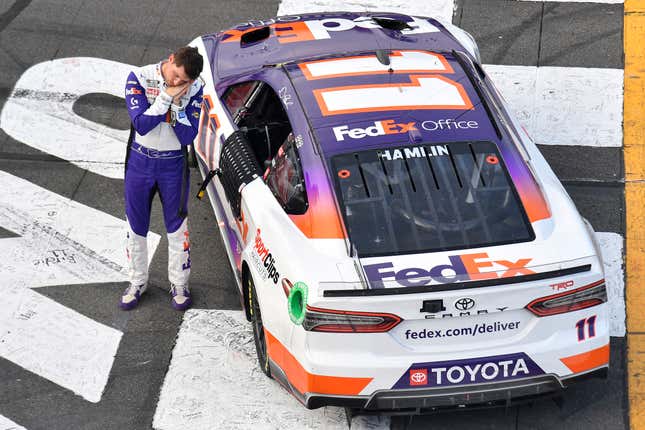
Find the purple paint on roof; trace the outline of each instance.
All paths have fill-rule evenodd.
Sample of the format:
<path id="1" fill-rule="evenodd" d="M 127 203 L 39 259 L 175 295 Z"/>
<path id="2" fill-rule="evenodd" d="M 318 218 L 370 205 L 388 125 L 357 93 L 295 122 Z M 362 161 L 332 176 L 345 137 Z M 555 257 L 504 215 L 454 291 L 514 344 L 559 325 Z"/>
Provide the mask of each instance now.
<path id="1" fill-rule="evenodd" d="M 487 140 L 497 142 L 498 138 L 477 93 L 459 64 L 450 53 L 398 50 L 391 52 L 389 65 L 385 66 L 378 62 L 375 52 L 361 53 L 347 57 L 331 57 L 311 62 L 302 62 L 285 66 L 303 105 L 323 151 L 328 155 L 354 150 L 405 144 Z M 417 56 L 406 63 L 406 55 L 411 53 Z M 432 60 L 420 61 L 422 55 Z M 408 66 L 414 69 L 397 68 Z"/>
<path id="2" fill-rule="evenodd" d="M 442 50 L 463 49 L 438 21 L 428 18 L 381 12 L 338 12 L 332 13 L 303 14 L 296 16 L 285 16 L 267 20 L 246 22 L 226 31 L 204 37 L 214 68 L 220 79 L 261 68 L 264 64 L 274 64 L 335 54 L 342 54 L 380 49 L 407 49 Z M 241 44 L 241 35 L 265 26 L 270 26 L 270 36 L 253 43 Z M 405 22 L 409 28 L 398 31 L 385 28 L 371 18 L 378 17 Z"/>

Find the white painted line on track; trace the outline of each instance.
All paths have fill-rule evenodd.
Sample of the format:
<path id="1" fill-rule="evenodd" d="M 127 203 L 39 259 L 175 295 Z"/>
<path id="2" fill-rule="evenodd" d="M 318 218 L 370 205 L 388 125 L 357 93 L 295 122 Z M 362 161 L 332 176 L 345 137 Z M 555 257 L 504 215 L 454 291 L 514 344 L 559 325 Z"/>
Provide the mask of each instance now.
<path id="1" fill-rule="evenodd" d="M 92 93 L 105 93 L 124 98 L 124 89 L 127 76 L 132 66 L 117 62 L 96 58 L 79 57 L 54 60 L 36 64 L 23 73 L 5 104 L 0 115 L 0 127 L 13 138 L 35 148 L 69 161 L 82 168 L 98 174 L 112 178 L 123 178 L 125 151 L 129 130 L 118 130 L 83 118 L 73 112 L 73 104 L 82 95 Z"/>
<path id="2" fill-rule="evenodd" d="M 0 315 L 0 356 L 93 402 L 99 402 L 123 333 L 94 321 L 30 289 L 38 287 L 127 281 L 125 243 L 126 225 L 124 221 L 61 196 L 8 173 L 0 171 L 0 183 L 4 186 L 0 197 L 0 226 L 21 236 L 0 240 L 0 295 L 3 299 Z M 149 254 L 151 259 L 161 238 L 158 234 L 149 233 Z M 117 306 L 117 296 L 114 303 L 108 305 Z"/>
<path id="3" fill-rule="evenodd" d="M 0 356 L 81 396 L 91 402 L 99 402 L 108 379 L 121 337 L 122 332 L 103 325 L 29 289 L 2 289 L 3 311 L 0 319 Z"/>
<path id="4" fill-rule="evenodd" d="M 327 407 L 314 410 L 306 409 L 276 381 L 266 377 L 258 367 L 251 325 L 240 311 L 190 310 L 185 313 L 173 353 L 171 363 L 163 384 L 152 426 L 158 430 L 176 430 L 189 428 L 193 430 L 220 429 L 347 429 L 345 414 L 342 408 Z M 389 419 L 385 417 L 369 417 L 359 416 L 352 420 L 352 429 L 389 429 Z"/>
<path id="5" fill-rule="evenodd" d="M 623 264 L 623 257 L 624 241 L 622 236 L 616 233 L 598 232 L 596 235 L 600 246 L 604 264 L 606 285 L 608 297 L 610 320 L 610 336 L 624 337 L 626 332 L 625 284 Z"/>
<path id="6" fill-rule="evenodd" d="M 0 415 L 0 430 L 27 430 L 23 427 L 18 425 L 4 416 Z"/>
<path id="7" fill-rule="evenodd" d="M 4 187 L 0 197 L 0 226 L 22 237 L 2 239 L 0 249 L 0 285 L 33 288 L 52 285 L 64 285 L 127 281 L 127 258 L 125 250 L 126 221 L 61 196 L 8 173 L 0 171 L 0 183 Z M 153 255 L 161 238 L 157 233 L 148 233 L 149 260 Z"/>
<path id="8" fill-rule="evenodd" d="M 486 71 L 509 104 L 512 111 L 538 144 L 553 145 L 570 145 L 600 147 L 622 147 L 623 77 L 623 69 L 576 68 L 572 67 L 547 67 L 484 65 Z"/>
<path id="9" fill-rule="evenodd" d="M 314 0 L 310 1 L 290 0 L 283 0 L 279 6 L 277 14 L 279 16 L 328 11 L 343 11 L 362 12 L 366 11 L 387 12 L 393 12 L 411 15 L 436 17 L 452 23 L 452 17 L 455 5 L 453 0 L 427 0 L 420 2 L 414 2 L 398 0 L 380 1 L 350 0 Z"/>

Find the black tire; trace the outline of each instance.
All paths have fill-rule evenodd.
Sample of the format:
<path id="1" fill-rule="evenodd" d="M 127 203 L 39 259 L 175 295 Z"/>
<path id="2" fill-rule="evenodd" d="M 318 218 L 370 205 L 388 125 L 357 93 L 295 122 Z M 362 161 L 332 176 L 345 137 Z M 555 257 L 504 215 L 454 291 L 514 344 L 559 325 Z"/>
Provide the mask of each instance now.
<path id="1" fill-rule="evenodd" d="M 189 167 L 194 169 L 198 167 L 197 155 L 196 154 L 195 150 L 194 145 L 190 145 L 187 150 L 188 164 Z"/>
<path id="2" fill-rule="evenodd" d="M 253 328 L 254 339 L 259 366 L 263 373 L 269 377 L 271 377 L 265 334 L 262 319 L 260 308 L 253 281 L 250 275 L 248 275 L 246 281 L 246 285 L 248 296 L 248 304 L 251 317 L 251 321 Z"/>

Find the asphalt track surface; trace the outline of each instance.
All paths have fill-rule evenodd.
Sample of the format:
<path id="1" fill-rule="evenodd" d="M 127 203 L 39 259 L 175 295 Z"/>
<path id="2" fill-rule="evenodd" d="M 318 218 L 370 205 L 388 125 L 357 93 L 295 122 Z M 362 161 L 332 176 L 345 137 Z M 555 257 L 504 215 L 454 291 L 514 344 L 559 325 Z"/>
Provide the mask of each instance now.
<path id="1" fill-rule="evenodd" d="M 140 308 L 134 312 L 121 312 L 116 304 L 125 283 L 45 287 L 38 292 L 88 317 L 124 333 L 101 401 L 93 404 L 55 384 L 4 359 L 0 359 L 0 414 L 29 429 L 150 429 L 161 387 L 183 315 L 172 310 L 167 291 L 165 238 L 161 242 L 151 266 L 151 288 Z M 188 8 L 178 1 L 150 0 L 109 2 L 94 0 L 5 0 L 0 3 L 0 109 L 4 104 L 16 81 L 30 66 L 50 59 L 87 56 L 140 65 L 156 62 L 200 34 L 216 31 L 250 19 L 275 16 L 279 3 L 274 1 L 191 1 Z M 535 66 L 565 66 L 611 68 L 623 68 L 622 4 L 516 2 L 491 0 L 460 0 L 453 21 L 473 34 L 479 43 L 484 63 Z M 563 406 L 547 400 L 513 408 L 462 412 L 414 418 L 409 428 L 453 429 L 629 429 L 624 338 L 611 338 L 611 373 L 607 381 L 590 381 L 568 389 Z M 583 215 L 599 231 L 625 234 L 622 148 L 540 147 Z M 123 218 L 122 181 L 99 176 L 15 140 L 0 130 L 0 169 L 59 194 L 117 217 Z M 191 280 L 195 309 L 240 309 L 239 300 L 209 203 L 191 200 L 190 212 L 193 262 Z M 74 108 L 79 115 L 114 128 L 127 129 L 129 120 L 120 98 L 98 94 L 79 99 Z M 164 232 L 159 202 L 154 203 L 151 231 Z M 200 178 L 196 170 L 192 174 L 193 191 Z M 0 238 L 13 237 L 13 233 L 0 229 Z"/>

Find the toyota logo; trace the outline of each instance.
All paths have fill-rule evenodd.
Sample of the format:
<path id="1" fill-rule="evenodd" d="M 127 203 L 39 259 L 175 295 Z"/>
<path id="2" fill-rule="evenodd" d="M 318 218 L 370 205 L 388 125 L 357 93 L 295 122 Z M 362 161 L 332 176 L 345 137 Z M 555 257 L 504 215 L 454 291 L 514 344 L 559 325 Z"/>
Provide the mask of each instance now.
<path id="1" fill-rule="evenodd" d="M 418 384 L 425 382 L 426 378 L 426 374 L 422 372 L 419 371 L 419 372 L 412 373 L 410 377 L 411 381 Z"/>
<path id="2" fill-rule="evenodd" d="M 456 309 L 462 311 L 466 311 L 472 309 L 475 305 L 475 301 L 471 298 L 461 298 L 456 301 L 454 305 Z"/>

